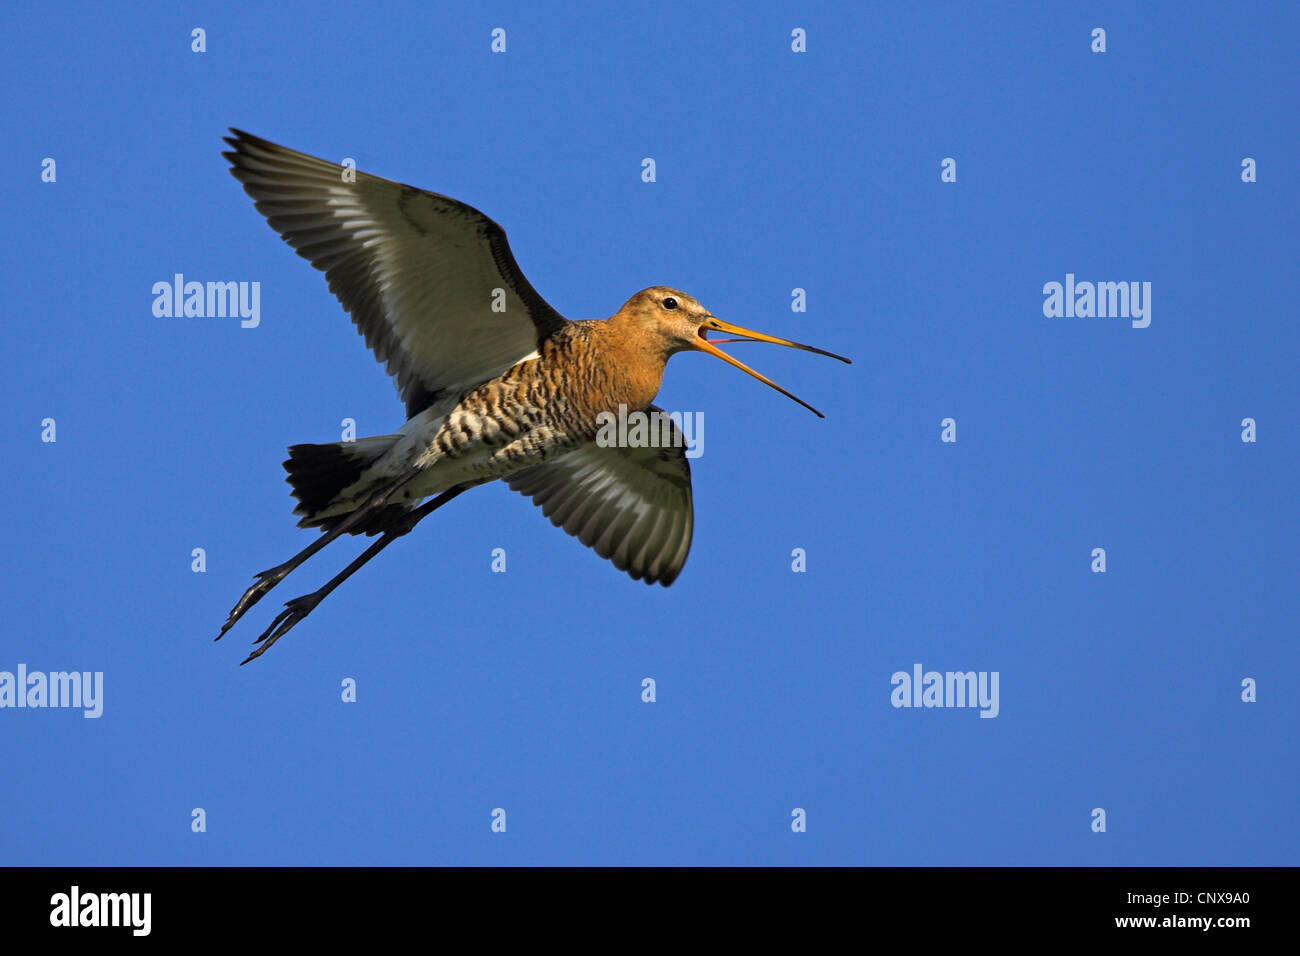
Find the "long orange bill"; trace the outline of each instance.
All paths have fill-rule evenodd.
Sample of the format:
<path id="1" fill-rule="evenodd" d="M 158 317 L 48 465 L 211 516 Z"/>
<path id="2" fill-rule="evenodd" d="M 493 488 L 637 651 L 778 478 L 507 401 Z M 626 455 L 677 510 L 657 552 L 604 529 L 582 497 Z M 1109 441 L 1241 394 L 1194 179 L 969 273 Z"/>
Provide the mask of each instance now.
<path id="1" fill-rule="evenodd" d="M 818 348 L 752 331 L 722 321 L 714 317 L 705 318 L 700 328 L 700 334 L 694 346 L 699 350 L 715 356 L 752 376 L 808 409 L 820 417 L 825 417 L 820 411 L 769 379 L 721 350 L 704 337 L 706 331 L 718 331 L 734 335 L 742 336 L 744 338 L 719 340 L 725 342 L 758 341 L 809 351 L 837 359 L 851 365 L 850 359 Z"/>

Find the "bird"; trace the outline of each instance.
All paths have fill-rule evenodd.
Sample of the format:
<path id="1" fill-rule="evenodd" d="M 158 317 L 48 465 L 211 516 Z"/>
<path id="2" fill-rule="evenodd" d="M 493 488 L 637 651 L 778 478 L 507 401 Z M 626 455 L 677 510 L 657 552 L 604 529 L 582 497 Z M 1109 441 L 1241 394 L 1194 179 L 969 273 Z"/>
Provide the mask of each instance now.
<path id="1" fill-rule="evenodd" d="M 425 517 L 469 489 L 496 479 L 533 500 L 547 518 L 636 580 L 668 587 L 679 576 L 690 550 L 694 521 L 690 468 L 680 430 L 670 417 L 671 440 L 643 448 L 600 439 L 601 418 L 626 409 L 663 414 L 654 404 L 669 357 L 685 350 L 708 353 L 745 372 L 824 418 L 821 412 L 716 346 L 724 342 L 767 342 L 851 362 L 842 355 L 723 322 L 691 296 L 667 285 L 641 289 L 605 320 L 568 320 L 551 307 L 524 277 L 501 226 L 478 210 L 456 199 L 365 173 L 290 149 L 232 127 L 222 156 L 275 233 L 319 271 L 376 358 L 392 375 L 407 421 L 391 434 L 329 444 L 292 444 L 284 464 L 302 527 L 319 529 L 323 534 L 287 561 L 258 574 L 230 612 L 216 639 L 220 640 L 259 600 L 310 557 L 344 534 L 377 537 L 360 556 L 318 590 L 290 600 L 257 639 L 243 665 L 261 656 L 352 574 Z"/>

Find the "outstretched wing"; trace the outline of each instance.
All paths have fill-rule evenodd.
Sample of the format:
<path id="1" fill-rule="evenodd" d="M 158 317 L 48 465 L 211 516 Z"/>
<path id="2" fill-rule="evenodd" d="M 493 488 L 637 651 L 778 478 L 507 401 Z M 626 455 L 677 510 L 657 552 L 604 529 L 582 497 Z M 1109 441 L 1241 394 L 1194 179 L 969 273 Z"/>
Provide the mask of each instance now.
<path id="1" fill-rule="evenodd" d="M 693 507 L 689 464 L 679 430 L 674 423 L 675 447 L 603 447 L 591 441 L 555 460 L 512 473 L 504 479 L 511 488 L 531 498 L 554 523 L 634 578 L 667 586 L 676 579 L 689 553 L 693 529 Z"/>
<path id="2" fill-rule="evenodd" d="M 328 283 L 379 360 L 385 362 L 411 418 L 447 392 L 466 389 L 496 376 L 529 355 L 566 322 L 533 288 L 519 269 L 501 227 L 474 208 L 450 198 L 352 170 L 231 129 L 230 169 L 271 225 L 299 254 L 325 273 Z M 495 290 L 503 290 L 505 311 L 493 310 Z"/>

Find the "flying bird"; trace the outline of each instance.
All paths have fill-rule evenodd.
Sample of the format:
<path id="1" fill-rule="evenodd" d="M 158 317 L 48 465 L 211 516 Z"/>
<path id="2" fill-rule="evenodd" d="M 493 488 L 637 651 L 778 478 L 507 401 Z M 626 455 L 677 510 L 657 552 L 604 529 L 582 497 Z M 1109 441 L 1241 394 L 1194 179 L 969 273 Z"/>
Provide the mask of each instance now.
<path id="1" fill-rule="evenodd" d="M 597 440 L 601 415 L 625 409 L 653 412 L 668 357 L 687 350 L 709 353 L 753 376 L 823 417 L 816 409 L 717 347 L 718 342 L 761 341 L 809 351 L 850 362 L 842 356 L 723 322 L 688 294 L 662 285 L 640 290 L 606 320 L 569 321 L 554 310 L 524 277 L 499 225 L 476 209 L 451 198 L 356 171 L 233 129 L 225 155 L 232 173 L 279 236 L 325 275 L 328 284 L 379 361 L 385 363 L 405 407 L 406 422 L 393 434 L 329 444 L 294 444 L 285 463 L 301 526 L 324 533 L 290 560 L 260 573 L 230 612 L 218 639 L 289 573 L 342 534 L 379 536 L 359 557 L 317 591 L 291 600 L 257 640 L 245 663 L 261 655 L 358 569 L 429 514 L 470 488 L 499 478 L 534 501 L 549 519 L 635 579 L 668 586 L 678 577 L 690 549 L 694 519 L 689 462 L 676 424 L 668 447 L 624 447 Z M 736 338 L 708 340 L 714 331 Z"/>

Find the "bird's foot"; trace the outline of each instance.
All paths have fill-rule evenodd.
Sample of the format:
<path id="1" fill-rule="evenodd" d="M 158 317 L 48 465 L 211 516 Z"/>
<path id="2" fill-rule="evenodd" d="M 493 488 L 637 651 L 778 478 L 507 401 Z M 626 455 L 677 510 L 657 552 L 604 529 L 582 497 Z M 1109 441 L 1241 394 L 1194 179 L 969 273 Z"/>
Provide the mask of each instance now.
<path id="1" fill-rule="evenodd" d="M 258 647 L 242 662 L 241 666 L 261 656 L 277 641 L 307 616 L 323 599 L 325 595 L 320 592 L 315 592 L 289 600 L 286 604 L 285 609 L 275 618 L 264 632 L 253 642 Z"/>
<path id="2" fill-rule="evenodd" d="M 255 576 L 255 583 L 247 589 L 229 613 L 228 617 L 214 641 L 218 641 L 241 619 L 243 615 L 293 570 L 293 566 L 287 563 L 259 573 Z"/>

